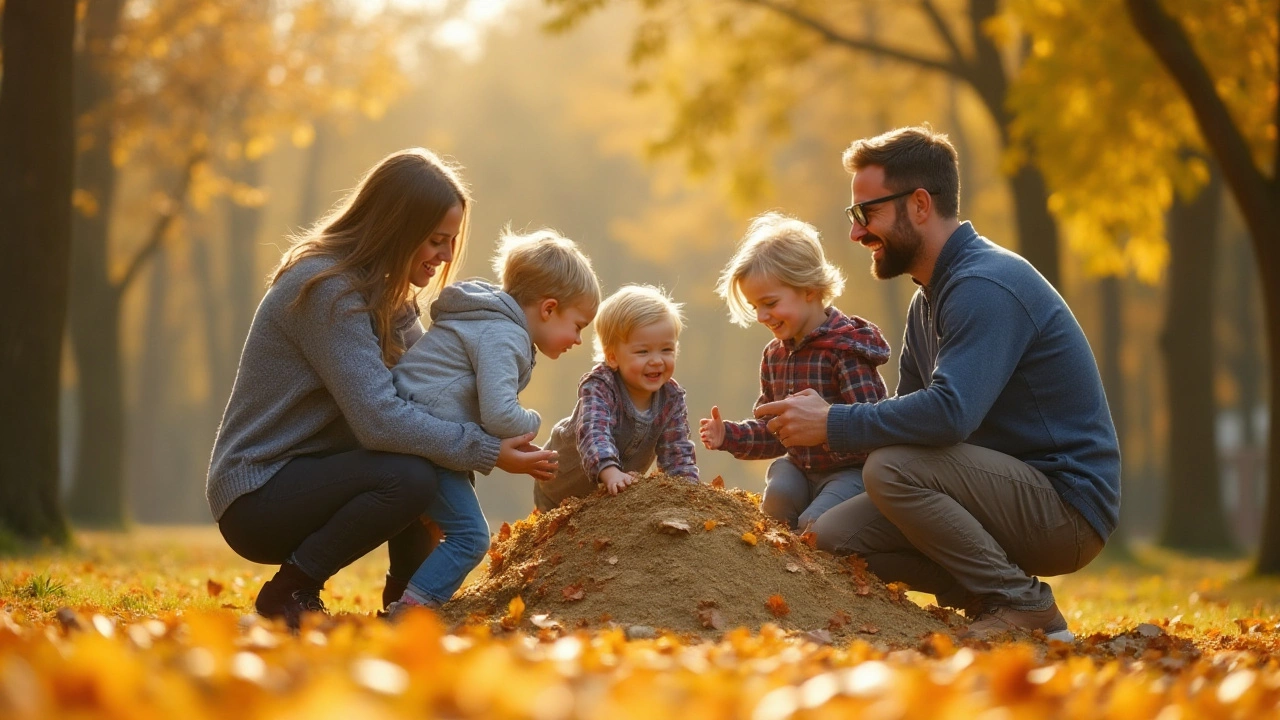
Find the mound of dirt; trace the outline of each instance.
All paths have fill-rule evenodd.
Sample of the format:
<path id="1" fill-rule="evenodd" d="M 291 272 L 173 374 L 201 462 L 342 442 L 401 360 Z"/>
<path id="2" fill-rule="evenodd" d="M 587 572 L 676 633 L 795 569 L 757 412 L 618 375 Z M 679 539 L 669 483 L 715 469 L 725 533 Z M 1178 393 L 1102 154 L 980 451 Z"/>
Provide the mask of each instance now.
<path id="1" fill-rule="evenodd" d="M 656 475 L 646 477 L 615 497 L 600 493 L 502 527 L 490 551 L 487 577 L 464 588 L 442 611 L 451 622 L 496 623 L 508 629 L 600 627 L 615 622 L 638 636 L 657 628 L 712 639 L 738 626 L 759 629 L 765 622 L 845 643 L 856 637 L 896 648 L 914 646 L 930 632 L 950 633 L 949 620 L 957 617 L 938 608 L 922 609 L 905 597 L 903 586 L 882 584 L 857 557 L 843 559 L 812 549 L 812 536 L 798 536 L 760 512 L 757 495 Z"/>

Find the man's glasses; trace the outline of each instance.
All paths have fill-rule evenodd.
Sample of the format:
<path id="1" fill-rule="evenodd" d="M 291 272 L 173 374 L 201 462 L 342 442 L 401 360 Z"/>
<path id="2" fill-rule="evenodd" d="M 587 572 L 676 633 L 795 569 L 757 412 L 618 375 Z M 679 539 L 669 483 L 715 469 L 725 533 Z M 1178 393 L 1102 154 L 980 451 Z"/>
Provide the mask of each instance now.
<path id="1" fill-rule="evenodd" d="M 845 209 L 845 213 L 850 222 L 859 224 L 865 228 L 868 222 L 864 208 L 868 206 L 890 201 L 914 193 L 917 188 L 866 201 L 854 204 Z"/>

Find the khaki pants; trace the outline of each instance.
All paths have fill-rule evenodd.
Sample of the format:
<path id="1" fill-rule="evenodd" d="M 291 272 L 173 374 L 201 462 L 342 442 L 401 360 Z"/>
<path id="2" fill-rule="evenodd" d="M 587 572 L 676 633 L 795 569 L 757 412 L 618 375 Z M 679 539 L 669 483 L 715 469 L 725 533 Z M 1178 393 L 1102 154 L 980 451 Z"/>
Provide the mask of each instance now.
<path id="1" fill-rule="evenodd" d="M 838 554 L 857 553 L 883 581 L 904 581 L 911 589 L 935 594 L 940 604 L 966 609 L 999 605 L 1021 610 L 1043 610 L 1055 602 L 1050 587 L 1033 576 L 1071 573 L 1089 563 L 1103 549 L 1104 542 L 1075 509 L 1063 500 L 1043 473 L 1008 455 L 974 445 L 962 444 L 943 448 L 904 445 L 884 447 L 871 453 L 862 471 L 867 493 L 848 499 L 821 516 L 813 526 L 819 548 Z"/>

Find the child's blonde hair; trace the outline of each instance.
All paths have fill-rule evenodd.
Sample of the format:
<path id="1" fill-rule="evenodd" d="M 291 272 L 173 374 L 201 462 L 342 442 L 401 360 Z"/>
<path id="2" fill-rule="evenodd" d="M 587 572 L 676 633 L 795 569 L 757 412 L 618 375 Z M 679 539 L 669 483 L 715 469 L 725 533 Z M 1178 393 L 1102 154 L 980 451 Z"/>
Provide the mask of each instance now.
<path id="1" fill-rule="evenodd" d="M 682 304 L 674 302 L 661 288 L 648 285 L 633 284 L 622 287 L 602 302 L 594 321 L 595 336 L 593 342 L 596 362 L 604 362 L 606 350 L 615 348 L 627 340 L 638 329 L 665 319 L 671 321 L 674 326 L 677 339 L 683 327 Z"/>
<path id="2" fill-rule="evenodd" d="M 741 280 L 753 275 L 772 278 L 783 284 L 798 290 L 814 290 L 819 292 L 824 306 L 829 305 L 844 289 L 845 279 L 843 273 L 825 258 L 818 231 L 813 225 L 777 212 L 767 212 L 753 219 L 735 253 L 721 273 L 716 291 L 727 303 L 731 320 L 742 327 L 748 327 L 755 319 L 755 313 L 739 288 Z"/>
<path id="3" fill-rule="evenodd" d="M 579 249 L 574 242 L 549 229 L 542 229 L 528 234 L 516 234 L 508 227 L 503 230 L 492 266 L 504 291 L 511 295 L 521 306 L 533 305 L 546 298 L 556 299 L 562 307 L 585 302 L 593 310 L 599 305 L 601 296 L 600 286 L 590 261 Z"/>

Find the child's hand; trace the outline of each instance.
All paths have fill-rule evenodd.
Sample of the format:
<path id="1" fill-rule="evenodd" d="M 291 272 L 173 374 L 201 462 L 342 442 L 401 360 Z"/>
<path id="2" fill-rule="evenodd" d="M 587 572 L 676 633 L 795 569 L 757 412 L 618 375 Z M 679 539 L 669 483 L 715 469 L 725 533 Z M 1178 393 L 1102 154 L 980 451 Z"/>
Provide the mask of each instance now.
<path id="1" fill-rule="evenodd" d="M 700 437 L 705 447 L 712 450 L 718 449 L 723 444 L 725 437 L 725 425 L 717 405 L 713 406 L 711 411 L 712 417 L 700 419 Z"/>
<path id="2" fill-rule="evenodd" d="M 610 495 L 616 495 L 636 480 L 636 475 L 622 471 L 618 466 L 611 466 L 600 472 L 600 477 L 603 483 Z"/>

